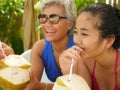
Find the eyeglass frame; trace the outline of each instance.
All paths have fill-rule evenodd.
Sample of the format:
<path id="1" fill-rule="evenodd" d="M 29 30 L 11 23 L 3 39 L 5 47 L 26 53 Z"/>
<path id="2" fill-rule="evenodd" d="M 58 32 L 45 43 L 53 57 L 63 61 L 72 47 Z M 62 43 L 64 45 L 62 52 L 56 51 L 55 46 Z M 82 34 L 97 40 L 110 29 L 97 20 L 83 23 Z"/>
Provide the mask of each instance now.
<path id="1" fill-rule="evenodd" d="M 57 14 L 52 14 L 48 15 L 44 14 L 40 14 L 38 15 L 39 23 L 42 24 L 46 23 L 49 18 L 49 22 L 53 24 L 57 24 L 59 23 L 60 19 L 67 19 L 67 17 L 61 16 Z M 54 21 L 53 23 L 51 19 L 55 16 L 59 17 L 58 18 L 58 20 L 54 23 Z M 46 20 L 44 22 L 40 22 L 40 17 L 43 16 Z"/>

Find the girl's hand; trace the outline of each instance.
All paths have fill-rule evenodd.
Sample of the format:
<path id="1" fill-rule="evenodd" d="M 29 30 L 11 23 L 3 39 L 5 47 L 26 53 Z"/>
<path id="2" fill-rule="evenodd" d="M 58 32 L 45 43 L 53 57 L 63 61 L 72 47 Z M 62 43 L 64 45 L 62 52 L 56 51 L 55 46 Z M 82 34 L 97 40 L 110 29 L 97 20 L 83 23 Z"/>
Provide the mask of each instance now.
<path id="1" fill-rule="evenodd" d="M 76 70 L 77 69 L 74 69 L 77 62 L 77 61 L 81 59 L 80 56 L 81 51 L 83 51 L 83 50 L 76 46 L 74 46 L 64 51 L 61 55 L 59 59 L 60 67 L 63 74 L 69 74 L 70 70 L 70 66 L 72 62 L 72 58 L 74 58 L 75 61 L 74 62 L 73 73 L 77 73 Z"/>

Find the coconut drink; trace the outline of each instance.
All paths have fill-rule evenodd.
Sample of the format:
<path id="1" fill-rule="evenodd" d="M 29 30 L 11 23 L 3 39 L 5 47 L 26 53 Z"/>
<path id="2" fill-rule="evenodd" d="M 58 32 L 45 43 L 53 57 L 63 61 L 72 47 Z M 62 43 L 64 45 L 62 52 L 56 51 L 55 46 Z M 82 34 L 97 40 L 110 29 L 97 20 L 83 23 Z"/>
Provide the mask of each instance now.
<path id="1" fill-rule="evenodd" d="M 53 88 L 52 90 L 91 90 L 88 85 L 87 83 L 82 77 L 75 74 L 72 74 L 72 76 L 70 80 L 69 79 L 69 75 L 67 75 L 61 76 L 57 78 Z"/>
<path id="2" fill-rule="evenodd" d="M 10 55 L 0 61 L 0 90 L 23 90 L 28 83 L 30 79 L 29 74 L 29 72 L 31 65 L 28 61 L 19 55 Z"/>

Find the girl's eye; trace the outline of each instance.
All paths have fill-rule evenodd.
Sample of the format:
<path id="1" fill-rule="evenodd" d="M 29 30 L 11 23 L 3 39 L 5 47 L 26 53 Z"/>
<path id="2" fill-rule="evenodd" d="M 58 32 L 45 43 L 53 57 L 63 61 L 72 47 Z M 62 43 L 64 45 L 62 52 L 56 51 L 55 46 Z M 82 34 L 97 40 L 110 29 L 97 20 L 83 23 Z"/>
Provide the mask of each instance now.
<path id="1" fill-rule="evenodd" d="M 87 36 L 89 34 L 83 33 L 82 34 L 82 35 Z"/>
<path id="2" fill-rule="evenodd" d="M 76 32 L 78 31 L 74 30 L 74 34 L 78 33 Z"/>

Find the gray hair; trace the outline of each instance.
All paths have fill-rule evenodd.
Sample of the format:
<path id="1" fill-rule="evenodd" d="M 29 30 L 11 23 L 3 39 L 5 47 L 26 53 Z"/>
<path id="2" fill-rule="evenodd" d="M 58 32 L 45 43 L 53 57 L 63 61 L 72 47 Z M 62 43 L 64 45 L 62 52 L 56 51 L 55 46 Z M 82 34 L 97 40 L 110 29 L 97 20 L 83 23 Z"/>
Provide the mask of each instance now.
<path id="1" fill-rule="evenodd" d="M 75 21 L 76 19 L 76 15 L 77 17 L 76 12 L 76 6 L 74 2 L 74 0 L 43 0 L 42 5 L 41 3 L 41 8 L 43 12 L 45 8 L 54 4 L 56 4 L 60 6 L 60 7 L 64 7 L 65 11 L 65 14 L 68 20 L 70 21 L 71 20 Z"/>

